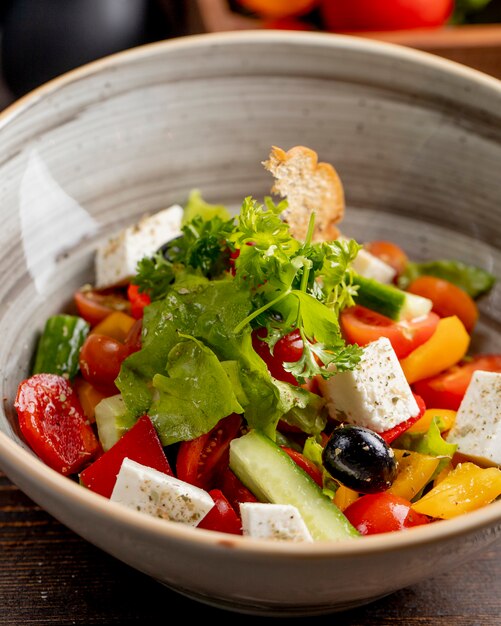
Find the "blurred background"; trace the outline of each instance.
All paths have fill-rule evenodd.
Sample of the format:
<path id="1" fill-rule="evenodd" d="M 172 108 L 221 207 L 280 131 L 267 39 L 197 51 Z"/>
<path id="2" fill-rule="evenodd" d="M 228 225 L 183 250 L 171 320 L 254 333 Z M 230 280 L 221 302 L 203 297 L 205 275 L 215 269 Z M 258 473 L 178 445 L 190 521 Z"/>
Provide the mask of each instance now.
<path id="1" fill-rule="evenodd" d="M 425 50 L 471 66 L 501 79 L 501 0 L 0 0 L 0 109 L 50 79 L 88 62 L 116 52 L 150 42 L 204 32 L 265 28 L 337 32 L 382 39 Z"/>

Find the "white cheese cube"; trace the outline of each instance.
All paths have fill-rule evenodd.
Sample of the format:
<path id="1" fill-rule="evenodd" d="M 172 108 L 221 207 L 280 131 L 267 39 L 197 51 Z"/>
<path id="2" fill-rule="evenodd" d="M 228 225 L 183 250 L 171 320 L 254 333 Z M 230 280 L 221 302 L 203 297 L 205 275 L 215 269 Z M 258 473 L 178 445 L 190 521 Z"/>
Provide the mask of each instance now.
<path id="1" fill-rule="evenodd" d="M 206 491 L 176 478 L 140 464 L 126 457 L 122 464 L 111 496 L 111 500 L 122 504 L 134 510 L 140 511 L 159 518 L 195 526 L 201 521 L 214 506 L 214 501 Z"/>
<path id="2" fill-rule="evenodd" d="M 98 248 L 95 260 L 96 288 L 103 288 L 126 282 L 136 273 L 137 264 L 143 257 L 152 255 L 165 243 L 181 234 L 181 223 L 183 215 L 183 208 L 178 205 L 174 205 L 153 215 L 143 217 L 138 223 L 123 230 L 117 235 L 112 237 Z"/>
<path id="3" fill-rule="evenodd" d="M 326 398 L 328 411 L 334 419 L 338 419 L 382 433 L 406 421 L 419 413 L 419 408 L 403 372 L 399 361 L 389 340 L 383 337 L 365 346 L 359 366 L 354 370 L 336 374 L 327 380 L 320 379 L 319 383 L 322 395 Z"/>
<path id="4" fill-rule="evenodd" d="M 352 266 L 357 273 L 366 278 L 373 279 L 385 284 L 391 284 L 396 276 L 396 270 L 388 264 L 366 250 L 362 248 L 358 253 L 352 264 Z"/>
<path id="5" fill-rule="evenodd" d="M 243 534 L 255 538 L 290 541 L 305 541 L 309 542 L 313 541 L 310 533 L 300 513 L 296 507 L 291 505 L 287 505 L 266 503 L 254 503 L 246 502 L 240 504 L 240 509 Z"/>
<path id="6" fill-rule="evenodd" d="M 457 413 L 454 425 L 447 436 L 447 442 L 457 444 L 458 452 L 483 464 L 490 465 L 501 465 L 501 373 L 482 371 L 475 371 Z"/>

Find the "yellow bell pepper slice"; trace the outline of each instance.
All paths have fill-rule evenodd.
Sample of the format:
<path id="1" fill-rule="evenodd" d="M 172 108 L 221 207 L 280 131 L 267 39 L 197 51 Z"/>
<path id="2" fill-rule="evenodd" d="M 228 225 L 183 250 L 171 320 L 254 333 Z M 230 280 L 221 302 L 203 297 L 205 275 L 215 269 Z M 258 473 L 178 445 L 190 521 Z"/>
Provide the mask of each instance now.
<path id="1" fill-rule="evenodd" d="M 488 504 L 501 495 L 501 470 L 494 467 L 482 468 L 468 461 L 457 465 L 441 482 L 420 499 L 412 505 L 413 510 L 434 518 L 445 519 L 450 519 L 457 516 L 480 508 Z"/>
<path id="2" fill-rule="evenodd" d="M 434 479 L 433 484 L 434 487 L 438 485 L 441 482 L 453 471 L 454 467 L 452 461 L 448 463 L 447 463 L 443 469 L 436 475 Z"/>
<path id="3" fill-rule="evenodd" d="M 405 431 L 410 434 L 425 434 L 429 429 L 434 417 L 438 417 L 441 432 L 445 432 L 451 429 L 455 421 L 457 411 L 449 410 L 450 409 L 427 409 L 424 413 L 422 417 L 409 428 Z"/>
<path id="4" fill-rule="evenodd" d="M 359 493 L 341 484 L 335 493 L 334 502 L 338 507 L 343 512 L 351 503 L 355 501 L 360 497 Z"/>
<path id="5" fill-rule="evenodd" d="M 123 342 L 136 320 L 132 316 L 120 311 L 113 311 L 90 331 L 93 334 L 101 334 L 112 338 L 118 341 Z"/>
<path id="6" fill-rule="evenodd" d="M 440 462 L 439 458 L 417 452 L 405 450 L 395 449 L 394 452 L 398 465 L 398 473 L 392 485 L 387 491 L 391 494 L 402 497 L 410 501 L 426 486 L 431 479 Z"/>
<path id="7" fill-rule="evenodd" d="M 417 348 L 400 362 L 407 380 L 411 384 L 415 382 L 435 375 L 455 364 L 463 358 L 469 348 L 470 337 L 463 324 L 457 316 L 450 316 L 440 320 L 435 331 L 429 340 Z"/>

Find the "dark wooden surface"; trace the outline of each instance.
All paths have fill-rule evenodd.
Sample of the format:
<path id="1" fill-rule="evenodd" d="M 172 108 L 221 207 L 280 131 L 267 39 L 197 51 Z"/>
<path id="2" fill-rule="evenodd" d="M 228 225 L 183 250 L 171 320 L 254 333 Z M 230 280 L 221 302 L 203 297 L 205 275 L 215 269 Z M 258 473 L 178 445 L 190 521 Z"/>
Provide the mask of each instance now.
<path id="1" fill-rule="evenodd" d="M 215 624 L 252 623 L 259 618 L 217 609 L 188 600 L 120 562 L 78 537 L 37 506 L 0 473 L 0 626 L 39 625 L 57 625 L 134 624 L 143 625 L 171 623 L 179 618 L 214 619 Z M 273 620 L 281 622 L 356 626 L 375 625 L 402 626 L 501 626 L 501 541 L 464 566 L 398 592 L 370 605 L 347 612 L 314 618 L 295 618 L 288 620 Z"/>

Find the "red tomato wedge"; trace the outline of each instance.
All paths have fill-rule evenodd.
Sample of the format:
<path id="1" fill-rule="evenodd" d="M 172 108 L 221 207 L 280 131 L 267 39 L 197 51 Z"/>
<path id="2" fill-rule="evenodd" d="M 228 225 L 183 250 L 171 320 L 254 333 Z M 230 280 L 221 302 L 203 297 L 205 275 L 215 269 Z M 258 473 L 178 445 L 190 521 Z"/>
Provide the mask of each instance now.
<path id="1" fill-rule="evenodd" d="M 435 376 L 414 383 L 413 388 L 423 399 L 429 408 L 440 408 L 454 410 L 458 410 L 474 372 L 478 370 L 501 373 L 501 354 L 484 354 L 472 357 L 471 360 L 462 362 Z"/>
<path id="2" fill-rule="evenodd" d="M 144 415 L 106 452 L 80 473 L 79 477 L 82 484 L 91 490 L 104 496 L 110 498 L 116 482 L 117 476 L 123 461 L 126 457 L 136 462 L 164 473 L 173 476 L 173 473 L 156 431 L 149 417 Z"/>
<path id="3" fill-rule="evenodd" d="M 291 373 L 286 371 L 283 366 L 284 362 L 296 362 L 300 360 L 303 352 L 303 343 L 299 331 L 295 330 L 278 340 L 275 345 L 272 353 L 267 343 L 261 339 L 266 336 L 266 329 L 263 328 L 253 331 L 252 338 L 253 348 L 257 353 L 265 362 L 272 376 L 278 380 L 298 386 L 298 383 L 296 379 Z"/>
<path id="4" fill-rule="evenodd" d="M 242 420 L 241 415 L 233 414 L 221 420 L 210 432 L 190 441 L 185 441 L 180 444 L 176 461 L 176 474 L 179 479 L 207 490 L 211 488 L 217 472 L 228 464 L 229 444 L 239 433 Z"/>
<path id="5" fill-rule="evenodd" d="M 115 311 L 121 311 L 126 313 L 130 313 L 130 303 L 122 294 L 119 290 L 105 290 L 84 289 L 77 291 L 74 295 L 74 299 L 79 315 L 88 322 L 91 326 L 95 326 L 111 313 Z"/>
<path id="6" fill-rule="evenodd" d="M 199 528 L 233 534 L 242 535 L 242 525 L 239 517 L 221 490 L 217 489 L 213 489 L 208 492 L 214 501 L 215 505 L 201 521 L 198 525 Z"/>
<path id="7" fill-rule="evenodd" d="M 101 447 L 84 413 L 77 395 L 66 378 L 57 375 L 40 373 L 28 378 L 20 383 L 14 405 L 17 411 L 21 431 L 27 442 L 40 459 L 57 471 L 65 475 L 77 473 L 101 451 Z"/>
<path id="8" fill-rule="evenodd" d="M 342 310 L 340 317 L 340 324 L 343 335 L 348 343 L 364 346 L 382 337 L 387 337 L 390 341 L 396 354 L 399 359 L 403 358 L 409 354 L 416 348 L 427 341 L 432 336 L 436 329 L 440 318 L 436 313 L 431 312 L 425 317 L 409 321 L 396 322 L 387 317 L 360 305 L 356 305 Z"/>
<path id="9" fill-rule="evenodd" d="M 309 459 L 306 456 L 292 448 L 282 446 L 282 450 L 284 450 L 298 466 L 302 469 L 321 487 L 323 487 L 323 480 L 322 473 L 318 467 Z"/>
<path id="10" fill-rule="evenodd" d="M 418 413 L 410 418 L 404 422 L 382 433 L 379 433 L 382 438 L 389 444 L 396 439 L 407 430 L 416 422 L 421 418 L 426 410 L 426 405 L 422 398 L 416 394 L 413 394 L 416 401 L 418 405 L 419 409 Z"/>
<path id="11" fill-rule="evenodd" d="M 413 281 L 407 288 L 408 292 L 430 299 L 433 303 L 433 311 L 441 317 L 447 317 L 455 315 L 461 320 L 467 331 L 471 334 L 475 326 L 479 316 L 478 308 L 474 300 L 465 291 L 448 281 L 432 276 L 421 276 Z"/>
<path id="12" fill-rule="evenodd" d="M 364 495 L 348 506 L 343 512 L 350 522 L 361 534 L 366 535 L 397 531 L 414 526 L 429 523 L 429 518 L 412 510 L 410 501 L 386 492 Z"/>

